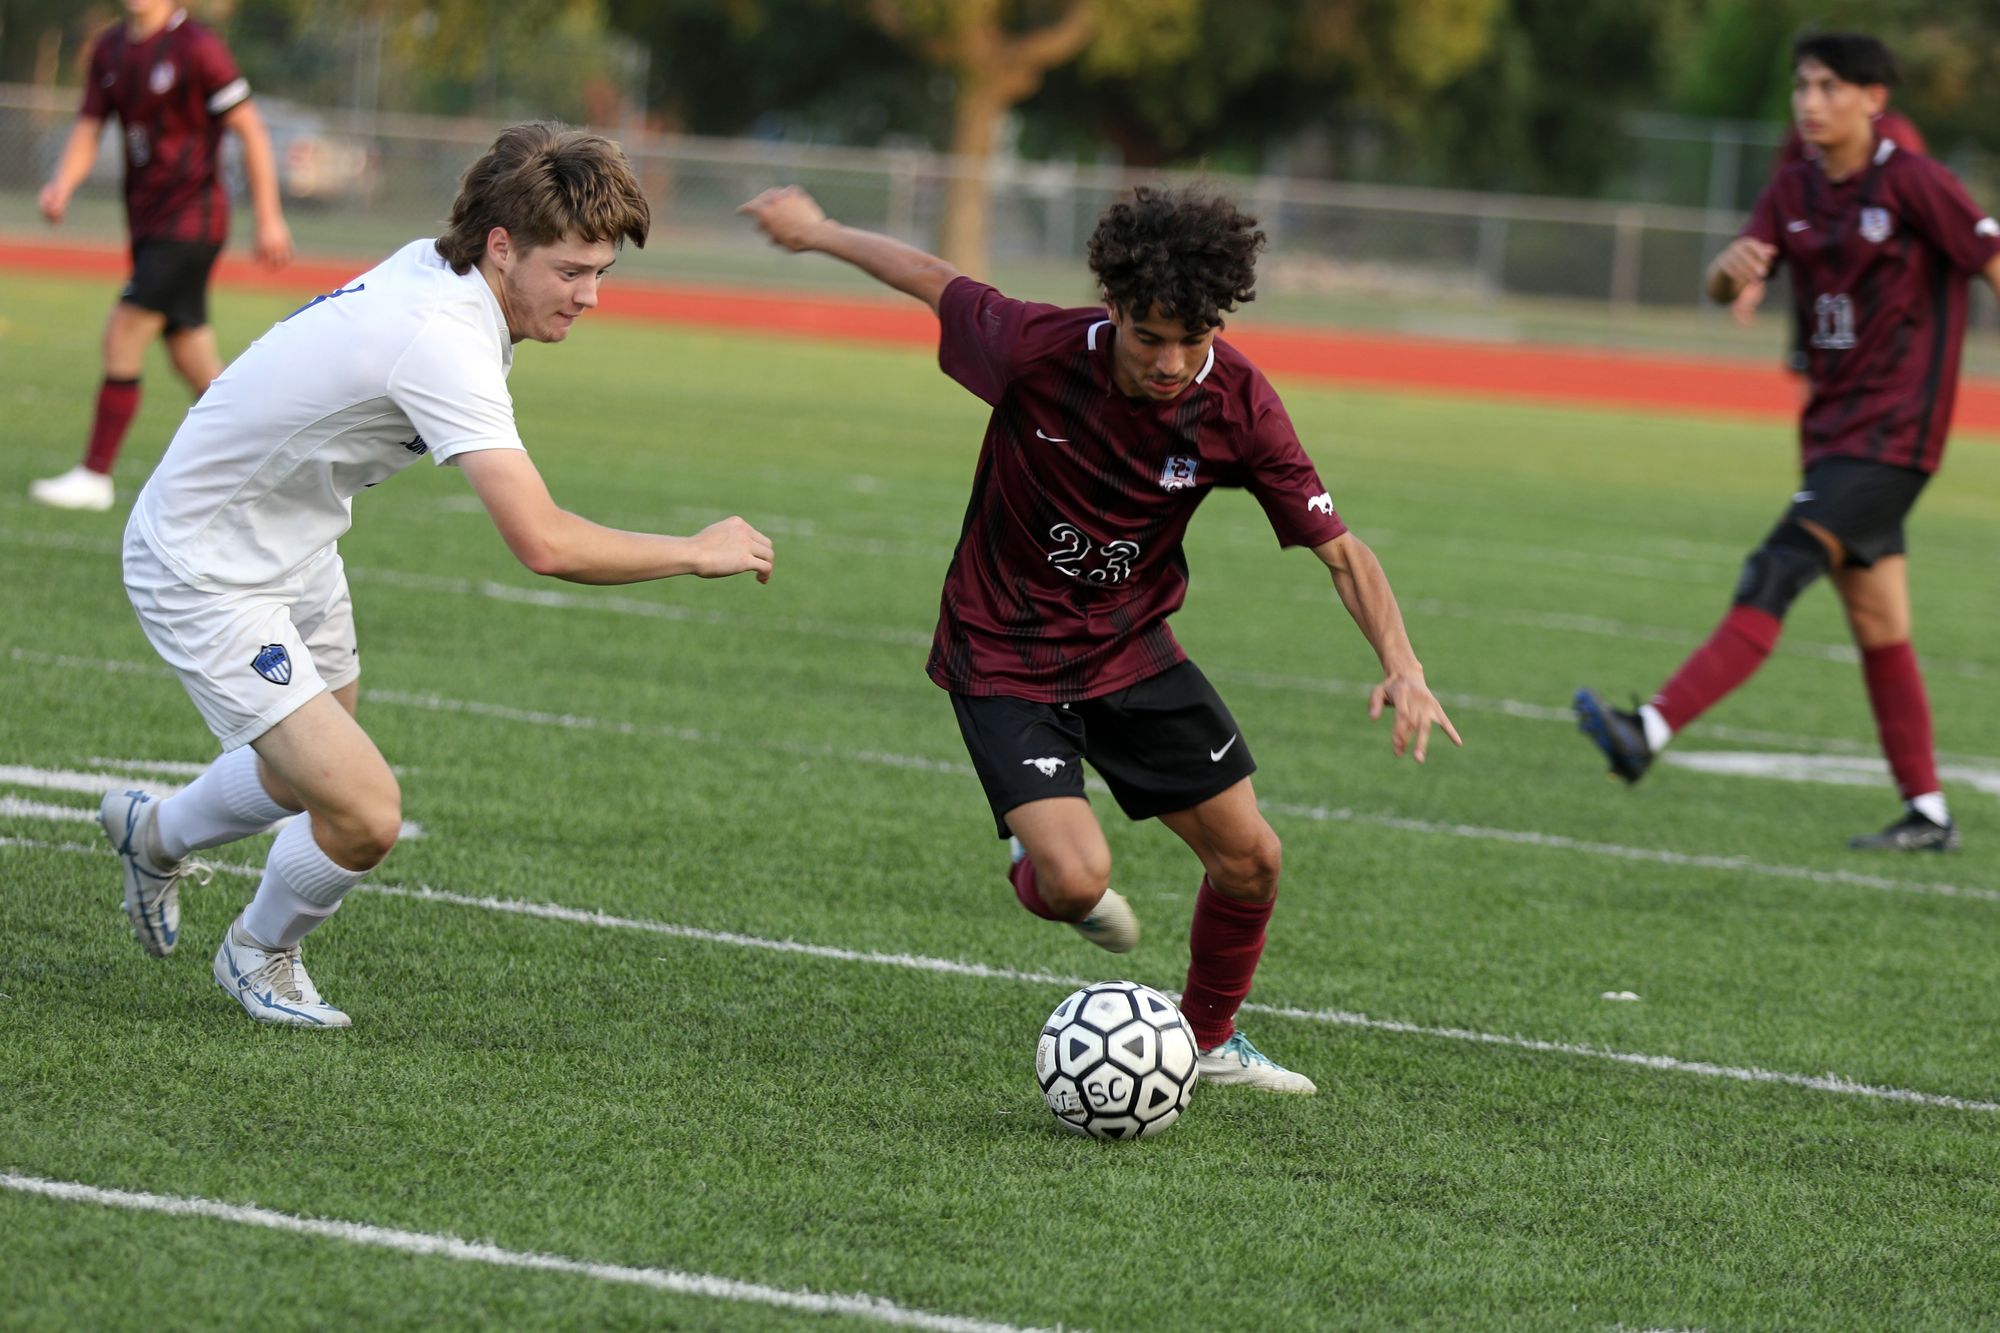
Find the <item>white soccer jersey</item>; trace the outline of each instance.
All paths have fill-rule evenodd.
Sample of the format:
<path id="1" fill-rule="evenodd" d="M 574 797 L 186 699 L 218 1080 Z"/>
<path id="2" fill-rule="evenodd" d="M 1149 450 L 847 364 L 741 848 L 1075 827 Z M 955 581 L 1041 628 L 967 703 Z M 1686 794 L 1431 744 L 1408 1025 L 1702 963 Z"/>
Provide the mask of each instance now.
<path id="1" fill-rule="evenodd" d="M 348 285 L 315 300 L 278 323 L 225 370 L 189 413 L 135 504 L 130 524 L 168 567 L 196 588 L 230 589 L 272 584 L 336 541 L 352 524 L 352 497 L 427 455 L 438 465 L 479 449 L 522 449 L 506 379 L 512 364 L 512 345 L 501 306 L 477 269 L 456 275 L 426 239 L 410 244 Z"/>

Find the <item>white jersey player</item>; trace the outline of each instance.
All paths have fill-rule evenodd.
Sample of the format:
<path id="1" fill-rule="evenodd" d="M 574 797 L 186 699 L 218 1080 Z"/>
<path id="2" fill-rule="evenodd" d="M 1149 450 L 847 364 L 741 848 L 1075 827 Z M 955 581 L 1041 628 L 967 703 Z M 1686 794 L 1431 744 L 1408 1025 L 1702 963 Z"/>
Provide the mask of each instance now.
<path id="1" fill-rule="evenodd" d="M 557 507 L 521 444 L 506 383 L 515 342 L 559 342 L 590 307 L 623 239 L 643 245 L 651 220 L 643 194 L 617 145 L 589 133 L 532 123 L 508 129 L 466 174 L 445 236 L 413 243 L 362 276 L 294 311 L 234 362 L 189 414 L 134 507 L 124 542 L 125 587 L 150 642 L 177 674 L 224 751 L 187 789 L 163 801 L 140 789 L 107 793 L 100 818 L 123 864 L 125 908 L 141 945 L 160 958 L 172 953 L 178 934 L 180 882 L 202 869 L 191 852 L 255 834 L 302 810 L 278 835 L 253 900 L 226 932 L 214 959 L 214 979 L 256 1020 L 310 1027 L 348 1027 L 349 1016 L 322 999 L 301 965 L 298 942 L 336 910 L 345 894 L 390 852 L 401 827 L 400 789 L 384 758 L 354 719 L 360 669 L 347 583 L 336 543 L 350 526 L 353 495 L 423 458 L 462 470 L 515 555 L 534 572 L 586 583 L 627 583 L 679 575 L 770 577 L 772 545 L 744 519 L 730 517 L 688 538 L 609 530 Z"/>

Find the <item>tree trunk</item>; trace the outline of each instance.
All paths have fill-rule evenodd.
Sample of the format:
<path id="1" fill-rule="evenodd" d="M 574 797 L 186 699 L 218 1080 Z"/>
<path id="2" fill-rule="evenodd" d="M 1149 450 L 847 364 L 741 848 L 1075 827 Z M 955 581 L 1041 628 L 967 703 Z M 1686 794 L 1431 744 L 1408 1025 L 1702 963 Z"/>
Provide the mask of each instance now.
<path id="1" fill-rule="evenodd" d="M 955 100 L 951 151 L 953 159 L 941 225 L 940 256 L 962 272 L 985 279 L 990 273 L 988 224 L 991 201 L 992 155 L 1001 122 L 1013 103 L 991 78 L 978 71 L 961 71 Z"/>

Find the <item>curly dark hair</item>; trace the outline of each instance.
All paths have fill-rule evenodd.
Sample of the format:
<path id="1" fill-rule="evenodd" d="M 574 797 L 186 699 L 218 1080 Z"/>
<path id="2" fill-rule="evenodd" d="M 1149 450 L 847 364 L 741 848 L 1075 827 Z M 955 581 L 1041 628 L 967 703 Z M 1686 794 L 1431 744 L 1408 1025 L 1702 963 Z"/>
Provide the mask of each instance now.
<path id="1" fill-rule="evenodd" d="M 1100 219 L 1088 246 L 1089 263 L 1106 301 L 1129 316 L 1144 317 L 1153 309 L 1196 330 L 1221 326 L 1225 313 L 1254 298 L 1255 258 L 1267 239 L 1254 218 L 1238 210 L 1230 200 L 1193 186 L 1180 189 L 1136 188 L 1130 200 L 1114 203 Z"/>

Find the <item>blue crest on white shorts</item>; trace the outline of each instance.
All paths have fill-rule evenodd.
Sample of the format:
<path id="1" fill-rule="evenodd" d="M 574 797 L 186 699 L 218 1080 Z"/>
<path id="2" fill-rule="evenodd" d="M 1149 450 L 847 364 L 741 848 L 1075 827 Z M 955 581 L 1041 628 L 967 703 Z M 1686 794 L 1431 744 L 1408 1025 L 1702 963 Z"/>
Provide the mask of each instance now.
<path id="1" fill-rule="evenodd" d="M 282 686 L 288 684 L 292 678 L 292 663 L 283 644 L 270 644 L 262 647 L 253 660 L 252 665 L 259 675 L 271 682 Z"/>

